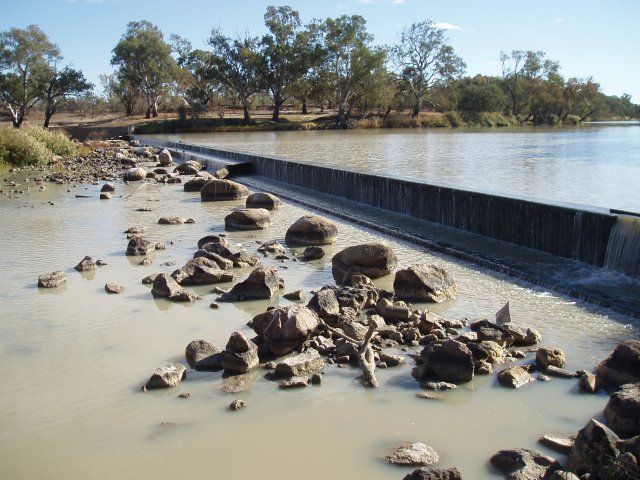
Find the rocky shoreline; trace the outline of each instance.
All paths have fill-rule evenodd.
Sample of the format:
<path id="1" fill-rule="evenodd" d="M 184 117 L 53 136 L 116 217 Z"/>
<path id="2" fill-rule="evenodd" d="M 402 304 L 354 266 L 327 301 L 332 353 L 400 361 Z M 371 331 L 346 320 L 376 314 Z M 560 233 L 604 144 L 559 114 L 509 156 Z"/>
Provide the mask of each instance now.
<path id="1" fill-rule="evenodd" d="M 510 321 L 504 310 L 494 319 L 448 319 L 424 309 L 414 309 L 410 302 L 442 302 L 457 296 L 456 280 L 439 265 L 418 264 L 398 271 L 393 248 L 381 242 L 347 247 L 331 258 L 335 283 L 307 293 L 284 285 L 276 269 L 261 266 L 260 255 L 228 243 L 223 235 L 206 235 L 194 247 L 193 258 L 172 273 L 146 276 L 142 281 L 152 285 L 152 295 L 174 301 L 197 301 L 200 297 L 187 289 L 193 285 L 213 285 L 234 280 L 236 268 L 253 268 L 248 277 L 228 291 L 221 291 L 217 302 L 238 302 L 284 294 L 295 300 L 292 306 L 272 308 L 254 317 L 249 324 L 256 334 L 251 339 L 241 332 L 232 332 L 224 349 L 198 338 L 185 347 L 186 366 L 176 363 L 159 367 L 142 388 L 171 388 L 186 380 L 190 369 L 234 377 L 239 393 L 247 382 L 242 378 L 249 372 L 261 368 L 278 389 L 303 388 L 309 385 L 320 386 L 331 365 L 354 369 L 354 375 L 361 373 L 363 389 L 378 386 L 376 370 L 414 362 L 412 377 L 422 386 L 419 397 L 435 401 L 460 384 L 471 381 L 476 375 L 494 375 L 504 388 L 524 388 L 533 381 L 543 381 L 553 376 L 578 383 L 582 392 L 592 393 L 606 387 L 612 395 L 604 410 L 607 425 L 593 419 L 573 438 L 545 439 L 544 444 L 569 457 L 565 466 L 542 453 L 528 449 L 502 450 L 491 457 L 491 464 L 508 479 L 557 478 L 637 478 L 640 438 L 640 340 L 625 341 L 593 372 L 567 372 L 563 352 L 551 346 L 541 346 L 542 338 L 536 330 Z M 206 173 L 196 161 L 175 166 L 168 151 L 121 142 L 104 142 L 83 158 L 51 164 L 54 171 L 36 178 L 36 183 L 104 183 L 100 198 L 107 199 L 118 191 L 117 182 L 151 181 L 184 184 L 184 191 L 194 191 L 199 185 L 202 201 L 247 199 L 246 208 L 233 211 L 225 220 L 226 229 L 258 230 L 270 225 L 270 211 L 282 205 L 279 199 L 263 191 L 251 196 L 244 186 L 226 178 L 227 172 Z M 329 219 L 305 215 L 290 225 L 283 245 L 270 241 L 257 248 L 261 255 L 304 262 L 325 254 L 321 246 L 333 243 L 339 232 Z M 427 445 L 416 442 L 401 446 L 385 458 L 389 462 L 423 467 L 404 477 L 408 479 L 450 479 L 463 478 L 458 468 L 435 468 L 439 456 Z M 145 240 L 142 227 L 128 230 L 128 243 L 123 252 L 143 262 L 149 253 L 165 246 Z M 41 289 L 64 284 L 64 272 L 52 272 L 37 279 Z M 371 280 L 384 275 L 394 275 L 393 292 L 377 288 Z M 83 258 L 76 268 L 86 272 L 99 265 L 90 258 Z M 303 256 L 292 259 L 288 247 L 307 247 Z M 251 406 L 240 397 L 229 406 L 233 411 Z M 160 218 L 161 223 L 187 223 L 189 218 Z M 104 286 L 107 292 L 118 293 L 117 285 Z M 2 193 L 14 196 L 20 192 L 8 190 Z"/>

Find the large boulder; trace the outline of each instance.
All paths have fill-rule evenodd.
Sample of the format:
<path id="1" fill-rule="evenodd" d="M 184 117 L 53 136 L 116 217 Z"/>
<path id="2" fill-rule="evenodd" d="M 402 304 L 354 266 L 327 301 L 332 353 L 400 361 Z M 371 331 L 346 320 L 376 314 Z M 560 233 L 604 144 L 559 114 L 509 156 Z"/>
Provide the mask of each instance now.
<path id="1" fill-rule="evenodd" d="M 236 276 L 232 273 L 228 273 L 221 269 L 215 261 L 204 257 L 197 257 L 190 260 L 181 268 L 174 271 L 171 275 L 180 286 L 191 285 L 206 285 L 233 281 Z"/>
<path id="2" fill-rule="evenodd" d="M 595 419 L 591 419 L 584 428 L 579 431 L 577 435 L 573 446 L 569 454 L 567 468 L 579 475 L 590 474 L 596 478 L 600 478 L 601 473 L 608 475 L 614 472 L 621 453 L 618 447 L 620 439 L 614 432 L 605 425 Z M 633 478 L 632 476 L 624 477 L 605 476 L 601 478 Z"/>
<path id="3" fill-rule="evenodd" d="M 426 346 L 420 354 L 427 370 L 427 374 L 432 373 L 443 381 L 457 384 L 467 382 L 472 380 L 474 376 L 474 359 L 472 353 L 466 345 L 455 340 L 448 340 L 441 342 L 435 342 Z"/>
<path id="4" fill-rule="evenodd" d="M 155 250 L 156 244 L 146 240 L 142 237 L 137 235 L 132 237 L 129 241 L 126 252 L 126 256 L 138 256 L 147 255 L 151 252 Z"/>
<path id="5" fill-rule="evenodd" d="M 147 176 L 147 172 L 144 168 L 140 167 L 133 167 L 128 169 L 124 172 L 123 179 L 125 181 L 140 181 L 145 180 Z"/>
<path id="6" fill-rule="evenodd" d="M 271 226 L 272 223 L 269 211 L 263 208 L 246 208 L 244 209 L 237 209 L 226 216 L 224 220 L 225 224 L 225 230 L 262 230 Z"/>
<path id="7" fill-rule="evenodd" d="M 537 350 L 536 355 L 536 363 L 539 368 L 544 370 L 551 366 L 559 368 L 563 368 L 566 362 L 566 358 L 564 353 L 561 349 L 552 347 L 542 347 Z"/>
<path id="8" fill-rule="evenodd" d="M 455 299 L 457 294 L 457 285 L 452 276 L 441 266 L 430 264 L 419 264 L 396 272 L 393 286 L 396 298 L 409 301 L 430 302 L 440 303 L 446 300 Z"/>
<path id="9" fill-rule="evenodd" d="M 610 387 L 616 387 L 625 384 L 636 383 L 640 382 L 640 340 L 626 340 L 617 346 L 607 359 L 600 363 L 597 368 L 597 372 L 598 380 Z"/>
<path id="10" fill-rule="evenodd" d="M 548 478 L 554 471 L 562 469 L 560 464 L 554 459 L 536 450 L 520 448 L 499 451 L 491 457 L 490 461 L 493 466 L 505 475 L 506 480 L 542 480 Z"/>
<path id="11" fill-rule="evenodd" d="M 503 347 L 510 347 L 513 343 L 514 339 L 507 329 L 490 321 L 485 319 L 473 321 L 470 326 L 471 330 L 477 334 L 477 339 L 480 341 L 492 341 Z"/>
<path id="12" fill-rule="evenodd" d="M 332 273 L 337 283 L 349 283 L 351 278 L 355 274 L 360 274 L 365 275 L 370 278 L 377 278 L 391 273 L 395 268 L 397 264 L 397 259 L 393 250 L 389 244 L 379 242 L 365 244 L 352 246 L 344 249 L 333 257 L 332 262 Z"/>
<path id="13" fill-rule="evenodd" d="M 173 162 L 171 154 L 169 150 L 165 148 L 160 152 L 158 157 L 160 165 L 167 166 L 169 166 L 173 164 Z"/>
<path id="14" fill-rule="evenodd" d="M 246 300 L 269 299 L 276 293 L 281 286 L 281 282 L 276 269 L 262 266 L 260 266 L 252 271 L 247 279 L 237 284 L 228 292 L 222 295 L 219 300 L 227 302 Z"/>
<path id="15" fill-rule="evenodd" d="M 198 173 L 202 169 L 202 165 L 198 162 L 193 160 L 189 160 L 179 165 L 174 170 L 181 175 L 194 175 Z"/>
<path id="16" fill-rule="evenodd" d="M 43 274 L 38 277 L 38 287 L 43 288 L 54 288 L 66 284 L 67 278 L 65 272 L 61 271 L 56 271 L 52 272 Z"/>
<path id="17" fill-rule="evenodd" d="M 640 383 L 622 385 L 616 392 L 612 394 L 605 408 L 604 413 L 609 427 L 620 436 L 624 437 L 640 435 Z"/>
<path id="18" fill-rule="evenodd" d="M 194 301 L 201 298 L 193 292 L 183 289 L 169 274 L 163 273 L 156 276 L 153 282 L 152 291 L 153 296 L 157 298 L 166 298 L 169 300 L 176 302 L 185 302 Z"/>
<path id="19" fill-rule="evenodd" d="M 248 196 L 246 200 L 246 208 L 262 208 L 268 210 L 276 210 L 282 208 L 283 204 L 281 200 L 276 196 L 272 194 L 264 192 L 257 192 Z"/>
<path id="20" fill-rule="evenodd" d="M 248 189 L 243 185 L 233 181 L 225 179 L 211 179 L 201 188 L 200 192 L 202 201 L 219 201 L 236 200 L 244 198 L 249 195 Z"/>
<path id="21" fill-rule="evenodd" d="M 185 357 L 190 367 L 200 371 L 216 371 L 221 369 L 222 351 L 216 346 L 204 340 L 198 339 L 199 340 L 194 340 L 188 344 L 185 350 Z"/>
<path id="22" fill-rule="evenodd" d="M 318 216 L 308 215 L 300 218 L 290 226 L 285 235 L 285 241 L 288 245 L 301 246 L 309 246 L 328 245 L 334 243 L 337 236 L 337 227 L 334 221 Z"/>
<path id="23" fill-rule="evenodd" d="M 74 268 L 76 271 L 83 272 L 92 272 L 96 270 L 96 264 L 93 259 L 89 256 L 85 256 Z"/>
<path id="24" fill-rule="evenodd" d="M 184 183 L 183 188 L 184 192 L 199 192 L 202 188 L 209 180 L 209 179 L 202 177 L 196 177 Z"/>
<path id="25" fill-rule="evenodd" d="M 214 260 L 217 261 L 216 256 L 231 261 L 233 266 L 237 268 L 244 268 L 260 264 L 260 258 L 255 254 L 250 254 L 243 248 L 238 246 L 230 245 L 225 242 L 217 242 L 213 241 L 208 243 L 203 244 L 199 251 L 194 254 L 194 257 L 205 256 Z"/>
<path id="26" fill-rule="evenodd" d="M 240 332 L 234 332 L 230 337 L 226 346 L 225 350 L 222 355 L 222 366 L 226 372 L 237 374 L 245 373 L 257 367 L 259 363 L 258 352 L 258 346 Z"/>
<path id="27" fill-rule="evenodd" d="M 160 367 L 154 372 L 143 388 L 143 390 L 170 388 L 177 386 L 180 382 L 186 378 L 186 367 L 178 362 L 174 364 L 171 364 Z"/>
<path id="28" fill-rule="evenodd" d="M 295 305 L 284 307 L 276 308 L 254 317 L 252 321 L 252 326 L 255 332 L 263 338 L 269 349 L 274 355 L 284 355 L 291 352 L 303 344 L 311 335 L 319 325 L 319 320 L 317 314 L 313 311 L 301 305 Z"/>

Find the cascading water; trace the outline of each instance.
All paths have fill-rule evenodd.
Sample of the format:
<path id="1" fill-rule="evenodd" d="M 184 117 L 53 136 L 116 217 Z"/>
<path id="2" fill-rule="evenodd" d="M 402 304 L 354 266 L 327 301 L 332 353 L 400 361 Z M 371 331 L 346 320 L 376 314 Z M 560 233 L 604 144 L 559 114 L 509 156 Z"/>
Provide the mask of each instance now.
<path id="1" fill-rule="evenodd" d="M 640 277 L 640 217 L 632 215 L 618 214 L 611 233 L 606 252 L 604 266 L 608 269 L 621 272 L 634 277 Z"/>

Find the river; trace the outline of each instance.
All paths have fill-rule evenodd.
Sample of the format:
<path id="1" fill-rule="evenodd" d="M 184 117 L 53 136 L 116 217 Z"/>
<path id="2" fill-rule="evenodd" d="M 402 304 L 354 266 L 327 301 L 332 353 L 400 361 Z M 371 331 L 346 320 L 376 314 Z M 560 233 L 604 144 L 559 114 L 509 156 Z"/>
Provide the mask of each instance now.
<path id="1" fill-rule="evenodd" d="M 43 192 L 17 175 L 4 174 L 22 188 L 33 187 L 24 194 L 0 197 L 3 286 L 0 296 L 0 477 L 14 480 L 169 479 L 207 475 L 219 478 L 259 478 L 279 480 L 341 478 L 400 479 L 413 469 L 388 466 L 380 458 L 400 442 L 422 441 L 440 452 L 440 466 L 458 466 L 466 478 L 485 480 L 500 478 L 486 465 L 491 455 L 501 448 L 534 447 L 551 454 L 536 442 L 545 433 L 574 433 L 605 408 L 606 394 L 580 395 L 575 381 L 556 379 L 513 391 L 500 388 L 494 375 L 481 377 L 446 394 L 443 402 L 418 399 L 419 386 L 411 376 L 411 364 L 379 371 L 380 389 L 365 389 L 358 383 L 359 370 L 327 365 L 322 386 L 284 392 L 264 377 L 264 369 L 252 373 L 250 390 L 233 395 L 221 390 L 230 381 L 218 373 L 188 371 L 188 379 L 175 389 L 142 393 L 140 387 L 157 367 L 169 361 L 184 361 L 184 349 L 191 340 L 203 338 L 223 348 L 233 330 L 253 335 L 245 323 L 271 305 L 291 304 L 279 296 L 270 301 L 239 302 L 210 309 L 217 296 L 208 286 L 194 289 L 205 298 L 188 306 L 155 299 L 140 279 L 154 272 L 170 272 L 192 257 L 199 237 L 224 231 L 224 218 L 237 202 L 201 203 L 197 193 L 184 193 L 180 185 L 118 185 L 115 199 L 98 201 L 100 185 L 47 185 Z M 448 268 L 459 284 L 458 299 L 429 307 L 450 319 L 489 317 L 509 299 L 514 321 L 540 330 L 544 345 L 562 347 L 568 358 L 567 369 L 593 369 L 621 339 L 638 337 L 640 330 L 636 320 L 582 303 L 462 261 L 433 254 L 411 244 L 336 219 L 339 231 L 337 245 L 327 248 L 327 259 L 308 263 L 262 258 L 265 265 L 277 267 L 289 291 L 302 289 L 308 293 L 332 282 L 329 258 L 345 246 L 381 239 L 392 243 L 402 268 L 418 262 L 436 262 Z M 273 215 L 273 227 L 259 232 L 228 232 L 228 240 L 255 252 L 261 242 L 283 239 L 289 224 L 309 210 L 289 202 Z M 138 265 L 140 259 L 124 256 L 127 242 L 124 230 L 135 225 L 147 226 L 146 238 L 166 244 L 168 249 L 154 252 L 151 266 Z M 61 269 L 67 272 L 68 286 L 50 291 L 36 288 L 38 274 Z M 72 269 L 87 254 L 108 263 L 91 276 Z M 192 217 L 196 224 L 169 226 L 156 223 L 161 216 Z M 123 295 L 107 295 L 103 288 L 108 281 L 125 286 Z M 235 413 L 227 409 L 233 398 L 244 398 L 248 407 Z M 391 288 L 391 276 L 375 281 L 379 287 Z M 260 134 L 259 139 L 295 137 L 286 135 Z M 296 138 L 323 138 L 313 132 Z M 374 142 L 375 134 L 355 133 Z M 249 272 L 237 271 L 241 281 Z M 188 391 L 192 398 L 177 398 Z M 246 136 L 223 135 L 238 140 Z"/>
<path id="2" fill-rule="evenodd" d="M 288 159 L 339 168 L 451 186 L 455 188 L 512 196 L 523 196 L 549 201 L 557 201 L 636 212 L 640 212 L 640 123 L 616 125 L 607 124 L 584 126 L 567 129 L 552 128 L 476 129 L 408 129 L 380 130 L 227 133 L 164 135 L 159 138 Z"/>

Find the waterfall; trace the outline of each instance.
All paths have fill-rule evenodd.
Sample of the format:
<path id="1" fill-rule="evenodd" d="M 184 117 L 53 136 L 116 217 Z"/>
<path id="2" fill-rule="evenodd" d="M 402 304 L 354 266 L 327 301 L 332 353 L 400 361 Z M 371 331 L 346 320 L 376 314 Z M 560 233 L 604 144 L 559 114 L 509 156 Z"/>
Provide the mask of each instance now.
<path id="1" fill-rule="evenodd" d="M 610 236 L 607 247 L 604 266 L 609 269 L 621 272 L 631 276 L 640 277 L 640 217 L 631 215 L 618 214 Z"/>

